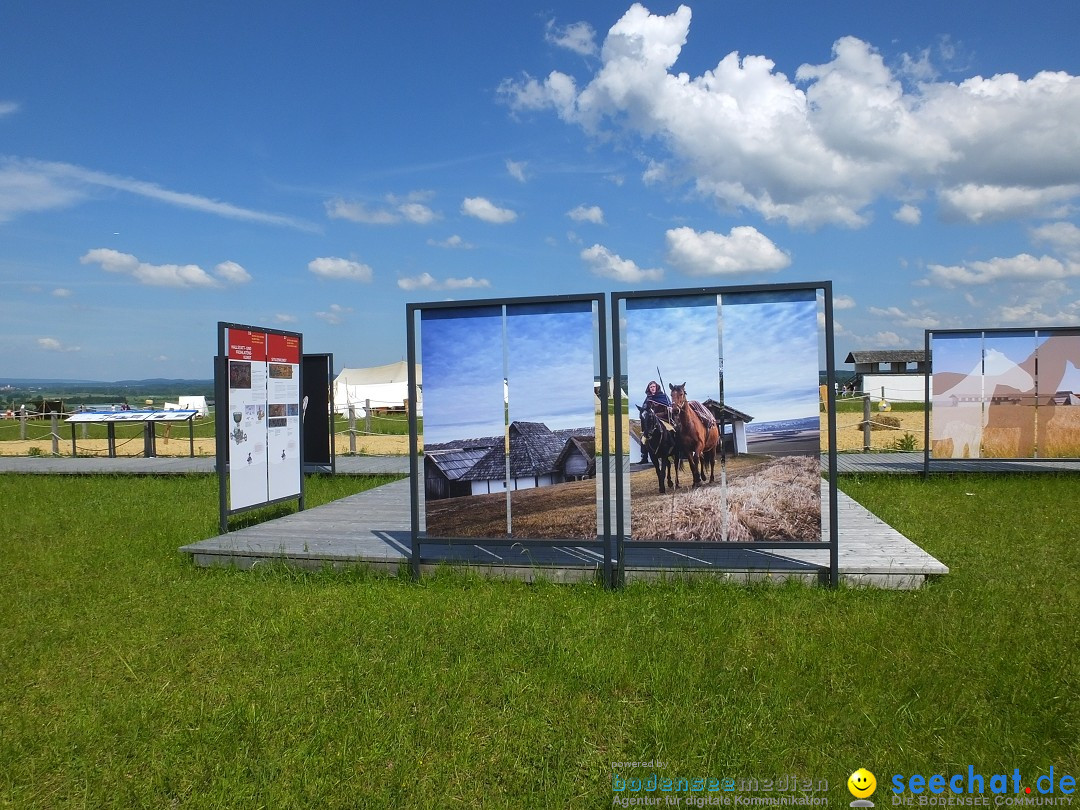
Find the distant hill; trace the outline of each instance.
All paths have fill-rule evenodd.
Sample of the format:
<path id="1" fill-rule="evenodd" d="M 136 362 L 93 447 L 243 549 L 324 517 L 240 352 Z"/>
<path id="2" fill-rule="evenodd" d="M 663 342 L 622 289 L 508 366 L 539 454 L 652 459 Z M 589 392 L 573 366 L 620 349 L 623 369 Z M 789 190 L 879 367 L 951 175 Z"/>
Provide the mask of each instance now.
<path id="1" fill-rule="evenodd" d="M 57 387 L 71 388 L 76 387 L 87 387 L 115 389 L 120 388 L 144 390 L 148 389 L 198 387 L 213 387 L 213 379 L 150 378 L 137 380 L 103 381 L 72 379 L 34 378 L 0 378 L 0 386 L 9 386 L 22 388 Z"/>

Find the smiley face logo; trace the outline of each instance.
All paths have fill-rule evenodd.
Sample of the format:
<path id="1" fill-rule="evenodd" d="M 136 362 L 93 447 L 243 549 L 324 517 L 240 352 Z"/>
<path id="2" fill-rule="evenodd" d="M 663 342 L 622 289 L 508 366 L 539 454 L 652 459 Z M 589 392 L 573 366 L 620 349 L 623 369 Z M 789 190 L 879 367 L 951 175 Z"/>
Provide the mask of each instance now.
<path id="1" fill-rule="evenodd" d="M 876 779 L 873 773 L 864 768 L 860 768 L 849 776 L 847 783 L 850 792 L 856 799 L 864 799 L 872 795 L 876 788 Z"/>

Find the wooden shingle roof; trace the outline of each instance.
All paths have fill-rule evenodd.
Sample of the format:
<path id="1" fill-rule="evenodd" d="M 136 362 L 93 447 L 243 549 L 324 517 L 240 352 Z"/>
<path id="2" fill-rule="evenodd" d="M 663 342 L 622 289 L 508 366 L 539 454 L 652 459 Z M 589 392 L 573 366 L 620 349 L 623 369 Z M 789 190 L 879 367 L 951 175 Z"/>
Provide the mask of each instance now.
<path id="1" fill-rule="evenodd" d="M 425 450 L 425 457 L 443 473 L 448 480 L 473 480 L 471 473 L 476 467 L 494 448 L 490 446 L 476 446 L 446 450 Z"/>
<path id="2" fill-rule="evenodd" d="M 510 426 L 510 477 L 548 474 L 556 469 L 556 462 L 565 445 L 565 440 L 559 439 L 544 423 L 515 421 Z"/>
<path id="3" fill-rule="evenodd" d="M 868 350 L 864 351 L 851 351 L 844 362 L 853 364 L 876 363 L 897 363 L 922 362 L 926 360 L 925 350 Z"/>

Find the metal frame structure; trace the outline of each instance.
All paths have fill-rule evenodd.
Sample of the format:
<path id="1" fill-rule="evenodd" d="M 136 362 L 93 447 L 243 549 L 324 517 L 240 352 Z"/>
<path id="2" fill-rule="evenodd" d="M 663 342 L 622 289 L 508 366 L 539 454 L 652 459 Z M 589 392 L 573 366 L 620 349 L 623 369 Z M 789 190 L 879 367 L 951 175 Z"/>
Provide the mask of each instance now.
<path id="1" fill-rule="evenodd" d="M 835 372 L 832 286 L 831 280 L 797 284 L 750 285 L 641 291 L 611 294 L 611 313 L 614 378 L 622 379 L 622 337 L 620 333 L 621 304 L 637 299 L 683 298 L 701 296 L 720 296 L 747 293 L 821 292 L 824 300 L 825 342 L 827 381 L 827 411 L 829 446 L 828 461 L 828 484 L 829 516 L 828 539 L 820 542 L 807 541 L 699 542 L 677 541 L 628 541 L 632 549 L 660 548 L 667 549 L 720 549 L 727 550 L 746 549 L 758 551 L 827 548 L 830 552 L 828 583 L 834 587 L 838 584 L 838 519 L 835 396 Z M 627 539 L 624 522 L 626 496 L 622 471 L 623 447 L 622 408 L 616 409 L 615 454 L 617 472 L 615 476 L 617 559 L 616 585 L 625 582 Z M 783 570 L 778 565 L 774 570 Z"/>
<path id="2" fill-rule="evenodd" d="M 408 304 L 406 309 L 410 404 L 409 417 L 411 493 L 411 565 L 413 577 L 419 577 L 422 564 L 443 558 L 425 557 L 423 546 L 520 546 L 526 549 L 556 546 L 603 547 L 603 578 L 606 586 L 617 587 L 625 581 L 627 541 L 623 517 L 627 501 L 623 471 L 623 420 L 621 396 L 608 389 L 607 381 L 622 379 L 622 352 L 619 322 L 620 305 L 631 299 L 697 296 L 754 293 L 811 292 L 824 302 L 824 338 L 827 381 L 828 481 L 829 520 L 826 538 L 819 542 L 786 540 L 718 543 L 647 541 L 630 541 L 630 548 L 695 548 L 745 549 L 768 552 L 789 549 L 829 549 L 828 585 L 836 586 L 839 582 L 837 471 L 835 405 L 835 370 L 832 283 L 828 281 L 797 284 L 751 285 L 662 290 L 610 294 L 610 311 L 602 294 L 490 299 Z M 607 418 L 602 419 L 599 463 L 602 536 L 594 541 L 548 539 L 422 537 L 420 531 L 421 487 L 424 483 L 420 465 L 416 378 L 418 319 L 427 310 L 502 308 L 503 314 L 509 306 L 591 301 L 596 314 L 597 332 L 595 339 L 601 385 L 599 394 L 601 413 L 606 415 L 614 401 L 615 435 L 613 448 Z M 613 360 L 611 375 L 608 371 L 608 318 Z M 805 570 L 806 566 L 789 559 L 790 570 Z M 780 563 L 770 570 L 787 570 L 780 555 L 774 555 Z M 617 512 L 613 527 L 611 508 Z"/>
<path id="3" fill-rule="evenodd" d="M 329 440 L 329 461 L 328 466 L 320 462 L 314 462 L 306 458 L 306 437 L 304 433 L 307 423 L 307 413 L 302 410 L 302 445 L 302 469 L 304 473 L 323 473 L 336 474 L 336 444 L 334 431 L 335 423 L 333 373 L 334 353 L 308 353 L 301 356 L 301 366 L 318 364 L 320 372 L 324 363 L 326 368 L 328 411 L 327 417 Z M 305 396 L 305 386 L 314 384 L 307 374 L 302 371 L 302 377 L 301 398 Z M 317 416 L 313 412 L 312 419 Z"/>
<path id="4" fill-rule="evenodd" d="M 297 338 L 299 342 L 298 391 L 303 392 L 303 337 L 301 333 L 258 326 L 223 322 L 218 322 L 218 353 L 214 360 L 215 380 L 214 384 L 215 396 L 216 466 L 219 480 L 219 526 L 222 534 L 228 533 L 228 518 L 232 515 L 275 504 L 297 500 L 299 511 L 305 508 L 304 478 L 301 459 L 300 493 L 232 509 L 229 506 L 228 478 L 229 474 L 229 445 L 225 438 L 229 432 L 228 422 L 229 414 L 229 365 L 227 331 L 232 330 L 242 330 Z"/>
<path id="5" fill-rule="evenodd" d="M 924 348 L 928 366 L 925 382 L 923 473 L 924 478 L 929 477 L 932 462 L 943 465 L 955 463 L 958 459 L 933 459 L 931 452 L 931 432 L 933 371 L 933 358 L 931 352 L 932 336 L 957 335 L 968 335 L 984 339 L 988 336 L 999 336 L 1031 334 L 1037 339 L 1043 336 L 1065 335 L 1080 336 L 1080 327 L 1004 327 L 992 328 L 929 329 L 924 330 Z M 1036 457 L 981 457 L 975 458 L 964 458 L 963 463 L 977 465 L 987 463 L 1029 463 L 1033 461 L 1048 461 L 1074 463 L 1080 463 L 1080 458 L 1040 456 Z"/>
<path id="6" fill-rule="evenodd" d="M 606 585 L 612 583 L 612 564 L 610 520 L 611 501 L 610 497 L 609 450 L 610 445 L 608 419 L 600 418 L 599 471 L 602 507 L 602 531 L 596 540 L 504 537 L 500 538 L 420 537 L 420 493 L 425 480 L 420 467 L 417 412 L 418 407 L 416 371 L 418 319 L 425 311 L 485 308 L 501 308 L 504 318 L 508 307 L 527 305 L 537 306 L 575 303 L 590 304 L 593 308 L 596 325 L 594 350 L 601 380 L 608 380 L 606 308 L 604 294 L 580 294 L 574 295 L 540 296 L 406 304 L 407 357 L 409 381 L 409 415 L 411 498 L 411 566 L 413 577 L 419 578 L 421 564 L 443 559 L 424 557 L 422 546 L 438 546 L 445 549 L 455 546 L 518 546 L 525 549 L 561 546 L 602 549 L 603 559 L 603 578 Z M 602 384 L 599 394 L 601 414 L 606 414 L 611 393 Z"/>

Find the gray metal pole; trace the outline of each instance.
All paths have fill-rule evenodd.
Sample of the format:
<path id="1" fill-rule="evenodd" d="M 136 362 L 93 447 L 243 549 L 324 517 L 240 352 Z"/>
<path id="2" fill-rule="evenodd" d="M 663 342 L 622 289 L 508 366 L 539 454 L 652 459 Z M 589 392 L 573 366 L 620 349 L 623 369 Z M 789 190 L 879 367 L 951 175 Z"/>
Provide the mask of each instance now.
<path id="1" fill-rule="evenodd" d="M 349 439 L 350 453 L 355 454 L 356 452 L 356 424 L 355 407 L 351 403 L 348 410 Z"/>
<path id="2" fill-rule="evenodd" d="M 865 394 L 863 401 L 863 435 L 864 443 L 863 452 L 870 452 L 871 446 L 871 427 L 870 423 L 871 413 L 871 399 L 869 394 Z"/>
<path id="3" fill-rule="evenodd" d="M 50 412 L 51 436 L 51 451 L 53 456 L 59 456 L 58 437 L 58 414 L 55 412 Z"/>

